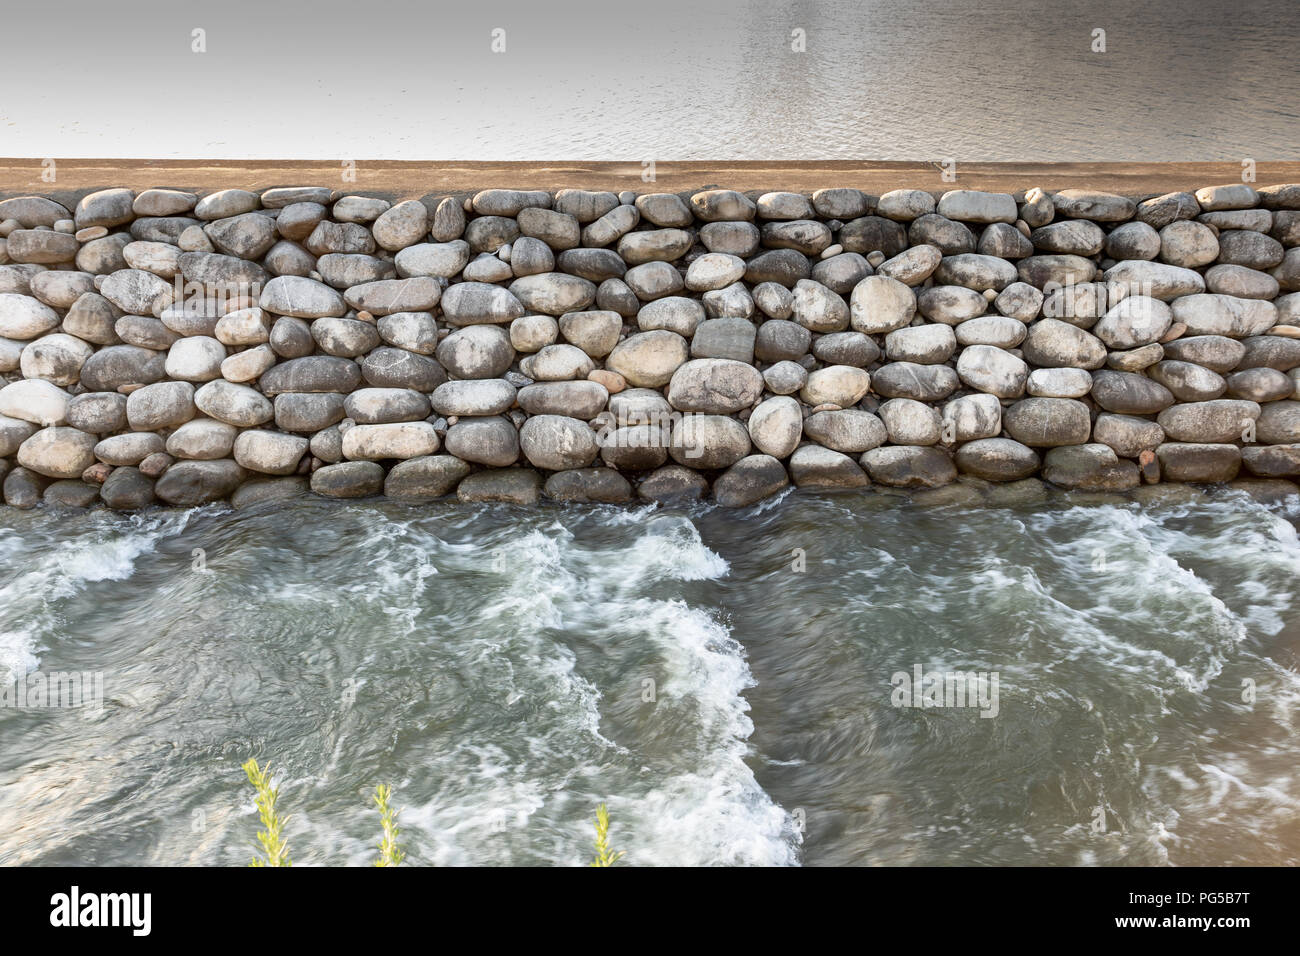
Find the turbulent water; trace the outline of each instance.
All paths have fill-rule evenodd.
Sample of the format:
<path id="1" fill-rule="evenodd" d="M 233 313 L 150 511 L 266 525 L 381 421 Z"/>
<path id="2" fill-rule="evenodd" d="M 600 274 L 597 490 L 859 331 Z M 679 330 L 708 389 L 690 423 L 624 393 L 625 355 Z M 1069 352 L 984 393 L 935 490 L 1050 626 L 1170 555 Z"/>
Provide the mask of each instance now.
<path id="1" fill-rule="evenodd" d="M 695 508 L 513 508 L 300 501 L 234 513 L 219 507 L 138 515 L 4 511 L 0 517 L 0 670 L 103 672 L 103 709 L 0 708 L 0 864 L 245 864 L 251 858 L 258 819 L 239 764 L 251 756 L 275 763 L 296 864 L 362 864 L 372 859 L 379 823 L 367 797 L 377 783 L 393 784 L 409 862 L 424 864 L 580 864 L 590 857 L 594 806 L 609 803 L 613 842 L 633 864 L 1294 864 L 1300 860 L 1300 799 L 1295 740 L 1300 625 L 1298 499 L 1267 507 L 1238 494 L 1160 505 L 1055 502 L 1030 508 L 926 508 L 873 492 L 814 497 L 794 492 L 742 512 Z M 922 668 L 998 673 L 997 716 L 976 709 L 893 707 L 891 675 Z"/>

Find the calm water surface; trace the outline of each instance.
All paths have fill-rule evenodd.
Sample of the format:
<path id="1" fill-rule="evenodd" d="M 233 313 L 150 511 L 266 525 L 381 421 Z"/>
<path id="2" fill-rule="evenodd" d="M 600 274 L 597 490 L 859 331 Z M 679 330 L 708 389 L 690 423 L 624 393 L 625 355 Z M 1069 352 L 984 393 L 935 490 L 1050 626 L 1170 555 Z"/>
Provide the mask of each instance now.
<path id="1" fill-rule="evenodd" d="M 371 858 L 378 825 L 367 794 L 380 781 L 393 784 L 410 861 L 422 864 L 578 864 L 588 858 L 594 805 L 609 801 L 615 842 L 634 864 L 1294 864 L 1300 861 L 1300 800 L 1295 733 L 1300 639 L 1298 499 L 1268 508 L 1234 493 L 1192 504 L 1073 504 L 1064 499 L 1031 508 L 927 509 L 871 492 L 815 497 L 794 493 L 749 509 L 414 507 L 385 502 L 297 502 L 249 510 L 0 514 L 0 671 L 104 671 L 103 712 L 0 709 L 0 864 L 246 864 L 258 822 L 238 765 L 252 755 L 277 764 L 298 864 L 363 864 Z M 891 706 L 891 674 L 923 668 L 999 672 L 999 714 L 982 719 L 977 709 L 902 709 Z M 1242 702 L 1243 680 L 1257 688 L 1254 704 Z"/>
<path id="2" fill-rule="evenodd" d="M 6 32 L 32 38 L 5 51 L 13 75 L 42 76 L 0 104 L 0 156 L 472 160 L 872 159 L 985 161 L 1268 160 L 1300 158 L 1300 69 L 1295 54 L 1300 28 L 1294 0 L 815 0 L 662 0 L 654 5 L 570 0 L 459 5 L 393 0 L 319 0 L 308 13 L 291 6 L 234 0 L 198 12 L 166 0 L 143 0 L 126 19 L 114 6 L 71 0 L 77 30 L 68 31 L 69 4 L 27 5 L 6 15 Z M 153 96 L 162 75 L 184 95 L 162 116 L 139 105 Z M 59 36 L 61 69 L 51 71 L 47 36 Z M 120 97 L 87 96 L 109 74 Z M 206 29 L 206 53 L 190 52 L 194 28 Z M 1096 29 L 1105 30 L 1106 52 L 1091 50 Z M 493 30 L 504 30 L 504 52 L 492 52 Z M 793 51 L 794 30 L 804 30 L 805 52 Z"/>

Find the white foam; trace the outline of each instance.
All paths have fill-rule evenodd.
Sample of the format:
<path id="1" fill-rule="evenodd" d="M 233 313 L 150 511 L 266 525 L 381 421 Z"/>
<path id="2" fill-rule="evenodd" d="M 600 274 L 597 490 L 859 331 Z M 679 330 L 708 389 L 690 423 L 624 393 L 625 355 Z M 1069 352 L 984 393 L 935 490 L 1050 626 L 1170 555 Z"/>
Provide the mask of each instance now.
<path id="1" fill-rule="evenodd" d="M 77 594 L 89 583 L 123 580 L 131 576 L 141 555 L 152 552 L 159 540 L 182 531 L 196 511 L 124 516 L 99 511 L 86 516 L 87 530 L 73 539 L 53 543 L 47 538 L 0 527 L 0 607 L 5 608 L 5 619 L 10 628 L 0 634 L 0 670 L 11 677 L 30 672 L 40 666 L 40 652 L 60 627 L 59 603 Z"/>
<path id="2" fill-rule="evenodd" d="M 617 547 L 588 545 L 582 520 L 565 525 L 546 517 L 482 548 L 477 564 L 491 577 L 482 588 L 490 595 L 474 615 L 482 625 L 462 649 L 477 678 L 491 684 L 495 705 L 523 715 L 512 739 L 457 740 L 420 776 L 444 781 L 433 800 L 404 812 L 405 824 L 423 833 L 428 859 L 434 863 L 507 862 L 540 858 L 552 863 L 580 863 L 590 858 L 590 819 L 598 802 L 609 803 L 616 843 L 638 864 L 794 863 L 797 841 L 789 815 L 764 794 L 747 762 L 752 725 L 743 691 L 754 683 L 741 647 L 719 621 L 676 596 L 681 583 L 717 579 L 728 572 L 727 562 L 705 546 L 688 517 L 646 511 L 640 535 L 619 537 Z M 671 716 L 671 759 L 666 763 L 657 740 L 611 740 L 602 729 L 604 694 L 626 694 L 626 676 L 587 672 L 569 643 L 575 639 L 611 644 L 611 653 L 646 657 L 645 670 L 657 678 L 657 706 Z M 587 519 L 603 528 L 625 523 L 589 513 Z"/>

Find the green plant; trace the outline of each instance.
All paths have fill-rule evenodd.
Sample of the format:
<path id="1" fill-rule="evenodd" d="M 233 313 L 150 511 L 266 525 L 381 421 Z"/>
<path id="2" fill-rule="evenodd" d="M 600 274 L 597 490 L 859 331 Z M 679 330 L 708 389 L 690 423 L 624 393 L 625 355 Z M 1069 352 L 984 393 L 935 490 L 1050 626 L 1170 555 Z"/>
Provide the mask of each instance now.
<path id="1" fill-rule="evenodd" d="M 255 867 L 272 866 L 288 867 L 292 865 L 283 831 L 289 817 L 278 814 L 279 787 L 273 786 L 270 761 L 262 768 L 253 757 L 241 765 L 257 794 L 256 804 L 263 829 L 257 835 L 265 857 L 255 856 L 250 865 Z M 372 798 L 381 815 L 382 836 L 378 846 L 379 853 L 374 865 L 378 867 L 398 866 L 406 856 L 398 841 L 401 832 L 396 823 L 398 811 L 391 806 L 392 789 L 387 785 L 377 785 Z M 624 851 L 613 851 L 609 845 L 609 814 L 606 804 L 602 803 L 597 808 L 595 821 L 596 837 L 595 841 L 596 857 L 589 865 L 593 867 L 611 867 L 625 856 Z"/>
<path id="2" fill-rule="evenodd" d="M 373 798 L 381 814 L 383 834 L 378 846 L 379 854 L 374 866 L 385 867 L 398 865 L 406 858 L 397 841 L 400 832 L 396 824 L 397 811 L 390 806 L 391 788 L 386 785 L 378 785 Z"/>
<path id="3" fill-rule="evenodd" d="M 596 831 L 595 847 L 597 852 L 596 858 L 588 865 L 592 867 L 611 867 L 624 856 L 624 851 L 611 851 L 608 842 L 609 816 L 606 804 L 602 803 L 597 808 L 595 825 Z"/>
<path id="4" fill-rule="evenodd" d="M 276 807 L 280 789 L 271 785 L 271 765 L 269 761 L 264 768 L 260 767 L 255 759 L 251 758 L 241 766 L 257 793 L 256 802 L 260 820 L 264 829 L 257 834 L 266 858 L 255 857 L 250 865 L 255 867 L 268 866 L 288 867 L 292 865 L 288 852 L 288 845 L 282 834 L 288 818 L 278 814 Z"/>

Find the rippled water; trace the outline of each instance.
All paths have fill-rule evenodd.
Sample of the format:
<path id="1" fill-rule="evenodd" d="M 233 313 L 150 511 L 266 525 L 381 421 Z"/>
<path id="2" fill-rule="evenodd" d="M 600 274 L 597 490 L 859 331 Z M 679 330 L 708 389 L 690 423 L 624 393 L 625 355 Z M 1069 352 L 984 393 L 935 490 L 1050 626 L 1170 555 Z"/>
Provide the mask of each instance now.
<path id="1" fill-rule="evenodd" d="M 203 18 L 171 0 L 143 0 L 128 19 L 114 5 L 82 3 L 70 32 L 67 4 L 29 4 L 6 15 L 13 36 L 58 36 L 70 69 L 50 71 L 48 47 L 38 42 L 11 44 L 4 62 L 13 74 L 43 77 L 0 105 L 7 156 L 459 160 L 805 160 L 818 159 L 1075 161 L 1297 159 L 1297 18 L 1294 0 L 945 0 L 939 3 L 914 0 L 661 0 L 653 5 L 574 0 L 498 0 L 490 5 L 413 3 L 409 0 L 318 0 L 308 17 L 292 6 L 233 0 L 205 8 Z M 160 70 L 184 89 L 183 111 L 162 124 L 131 92 L 153 90 Z M 87 97 L 93 78 L 111 74 L 124 97 Z M 207 29 L 207 53 L 190 53 L 191 29 Z M 1106 51 L 1093 52 L 1094 30 L 1105 30 Z M 504 50 L 492 53 L 494 30 L 503 30 Z M 803 53 L 791 48 L 803 30 Z"/>
<path id="2" fill-rule="evenodd" d="M 0 863 L 245 864 L 258 825 L 239 764 L 252 755 L 279 766 L 293 855 L 299 864 L 366 863 L 378 826 L 366 796 L 377 782 L 393 784 L 410 862 L 429 864 L 578 864 L 589 856 L 593 807 L 608 800 L 615 844 L 636 864 L 1296 863 L 1300 858 L 1300 794 L 1294 737 L 1300 643 L 1298 498 L 1268 508 L 1236 493 L 1182 505 L 1072 504 L 954 510 L 866 492 L 816 497 L 793 493 L 742 512 L 710 509 L 413 506 L 304 500 L 249 510 L 0 514 L 0 669 L 105 673 L 103 711 L 0 708 Z M 927 669 L 999 672 L 999 711 L 893 708 L 890 676 L 919 664 Z M 1243 679 L 1257 686 L 1255 703 L 1242 702 Z"/>

